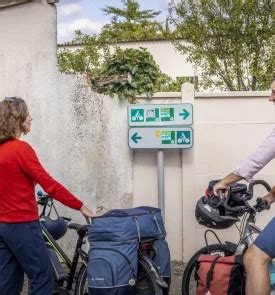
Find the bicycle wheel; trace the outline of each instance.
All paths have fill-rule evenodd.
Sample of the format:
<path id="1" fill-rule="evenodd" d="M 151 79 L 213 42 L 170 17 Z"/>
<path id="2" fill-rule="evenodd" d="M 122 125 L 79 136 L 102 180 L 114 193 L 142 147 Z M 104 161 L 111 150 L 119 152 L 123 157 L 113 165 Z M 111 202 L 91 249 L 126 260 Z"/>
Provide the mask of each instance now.
<path id="1" fill-rule="evenodd" d="M 213 255 L 217 254 L 223 256 L 227 256 L 234 255 L 236 250 L 236 246 L 223 244 L 214 244 L 202 248 L 195 253 L 191 258 L 187 264 L 184 271 L 183 275 L 182 284 L 182 295 L 195 295 L 196 293 L 196 282 L 194 276 L 195 276 L 196 266 L 197 257 L 202 254 L 208 254 Z"/>
<path id="2" fill-rule="evenodd" d="M 73 294 L 78 295 L 88 295 L 89 291 L 88 288 L 87 271 L 87 266 L 84 264 L 83 264 L 80 269 L 76 279 L 75 293 Z"/>
<path id="3" fill-rule="evenodd" d="M 157 283 L 151 269 L 150 268 L 146 262 L 141 258 L 139 260 L 139 268 L 137 281 L 136 285 L 137 295 L 163 295 L 163 290 Z"/>

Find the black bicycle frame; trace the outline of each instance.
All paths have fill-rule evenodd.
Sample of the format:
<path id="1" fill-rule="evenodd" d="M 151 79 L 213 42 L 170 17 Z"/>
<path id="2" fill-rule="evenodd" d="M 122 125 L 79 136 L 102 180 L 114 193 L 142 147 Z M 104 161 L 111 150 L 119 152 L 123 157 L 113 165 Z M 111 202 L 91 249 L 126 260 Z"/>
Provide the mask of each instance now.
<path id="1" fill-rule="evenodd" d="M 47 243 L 53 248 L 61 260 L 63 262 L 64 262 L 69 269 L 69 275 L 67 279 L 67 283 L 66 290 L 71 291 L 74 279 L 79 258 L 79 255 L 82 259 L 84 264 L 87 265 L 87 253 L 86 253 L 81 249 L 83 244 L 83 240 L 85 236 L 85 234 L 79 234 L 76 247 L 75 250 L 73 260 L 71 261 L 66 254 L 62 249 L 57 243 L 41 222 L 41 226 L 43 235 L 46 242 Z"/>

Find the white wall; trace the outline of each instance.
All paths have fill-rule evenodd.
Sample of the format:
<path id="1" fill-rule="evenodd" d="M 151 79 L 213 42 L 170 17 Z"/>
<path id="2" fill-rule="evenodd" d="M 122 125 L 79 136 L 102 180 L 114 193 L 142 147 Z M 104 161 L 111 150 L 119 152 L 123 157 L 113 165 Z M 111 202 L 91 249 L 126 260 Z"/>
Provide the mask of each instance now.
<path id="1" fill-rule="evenodd" d="M 142 41 L 140 42 L 131 42 L 119 43 L 119 47 L 123 49 L 128 48 L 132 48 L 137 49 L 141 47 L 147 48 L 152 55 L 162 71 L 174 79 L 177 77 L 188 76 L 194 76 L 195 74 L 194 67 L 187 61 L 187 57 L 176 50 L 172 43 L 168 41 Z"/>

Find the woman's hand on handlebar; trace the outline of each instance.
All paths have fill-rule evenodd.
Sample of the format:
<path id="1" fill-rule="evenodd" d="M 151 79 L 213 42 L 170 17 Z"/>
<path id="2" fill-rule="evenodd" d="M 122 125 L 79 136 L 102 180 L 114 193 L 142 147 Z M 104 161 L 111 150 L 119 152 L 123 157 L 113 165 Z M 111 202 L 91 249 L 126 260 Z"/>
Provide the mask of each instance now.
<path id="1" fill-rule="evenodd" d="M 80 212 L 84 215 L 83 216 L 87 218 L 92 218 L 98 216 L 94 213 L 88 208 L 84 205 L 80 208 Z"/>

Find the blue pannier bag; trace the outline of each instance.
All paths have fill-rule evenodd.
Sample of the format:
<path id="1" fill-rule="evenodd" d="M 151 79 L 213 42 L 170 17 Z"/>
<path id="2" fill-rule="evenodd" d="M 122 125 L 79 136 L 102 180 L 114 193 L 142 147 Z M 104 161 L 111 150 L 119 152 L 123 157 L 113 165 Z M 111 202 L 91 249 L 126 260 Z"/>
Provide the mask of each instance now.
<path id="1" fill-rule="evenodd" d="M 92 224 L 89 231 L 89 240 L 93 241 L 119 241 L 139 239 L 156 237 L 157 238 L 161 238 L 166 236 L 166 232 L 161 214 L 161 210 L 157 208 L 142 206 L 144 207 L 140 207 L 129 209 L 122 209 L 112 210 L 97 218 L 93 219 Z"/>
<path id="2" fill-rule="evenodd" d="M 97 242 L 92 243 L 89 251 L 88 272 L 89 295 L 132 295 L 136 294 L 135 286 L 137 274 L 137 241 L 111 242 Z"/>
<path id="3" fill-rule="evenodd" d="M 137 293 L 135 286 L 137 278 L 138 264 L 138 247 L 140 239 L 155 238 L 154 245 L 156 254 L 153 260 L 161 275 L 170 279 L 170 254 L 168 245 L 165 239 L 166 233 L 160 209 L 151 207 L 144 206 L 130 209 L 120 209 L 112 210 L 99 217 L 92 219 L 91 225 L 88 232 L 88 239 L 90 244 L 88 268 L 88 273 L 89 295 L 133 295 Z"/>

